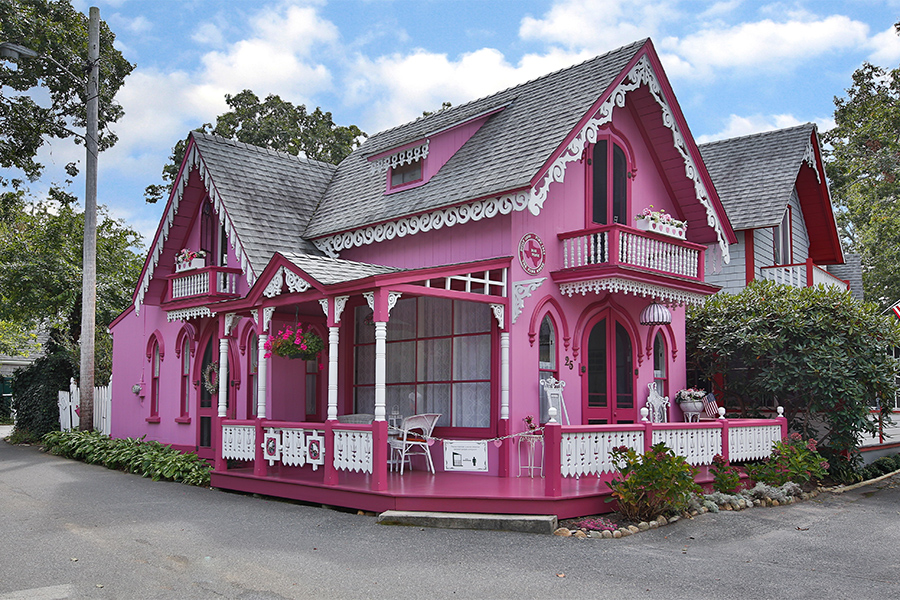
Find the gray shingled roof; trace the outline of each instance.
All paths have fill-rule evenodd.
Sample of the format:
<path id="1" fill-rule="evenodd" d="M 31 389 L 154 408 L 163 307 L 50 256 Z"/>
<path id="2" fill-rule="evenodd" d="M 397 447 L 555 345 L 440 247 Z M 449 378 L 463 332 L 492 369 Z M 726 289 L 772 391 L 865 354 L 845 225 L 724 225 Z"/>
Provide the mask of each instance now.
<path id="1" fill-rule="evenodd" d="M 320 255 L 315 246 L 301 237 L 336 168 L 334 165 L 257 147 L 217 136 L 193 131 L 192 136 L 224 204 L 255 273 L 260 274 L 276 251 L 292 251 Z"/>
<path id="2" fill-rule="evenodd" d="M 398 272 L 405 269 L 369 264 L 346 260 L 305 254 L 289 253 L 281 253 L 286 259 L 312 277 L 318 282 L 325 285 L 331 285 L 365 278 L 376 275 Z"/>
<path id="3" fill-rule="evenodd" d="M 465 201 L 525 187 L 594 103 L 612 84 L 647 41 L 642 40 L 577 65 L 542 77 L 484 98 L 421 118 L 413 122 L 372 136 L 341 163 L 304 236 L 311 239 L 387 220 L 458 204 Z M 506 104 L 510 104 L 493 115 L 425 185 L 385 196 L 385 176 L 370 170 L 367 158 L 373 155 L 425 137 L 430 133 Z"/>
<path id="4" fill-rule="evenodd" d="M 705 164 L 734 230 L 777 226 L 781 222 L 795 185 L 805 152 L 815 129 L 815 124 L 807 123 L 799 126 L 713 142 L 698 146 Z"/>
<path id="5" fill-rule="evenodd" d="M 861 257 L 859 254 L 847 253 L 844 256 L 845 264 L 833 265 L 828 265 L 827 270 L 838 278 L 848 281 L 850 285 L 850 289 L 853 296 L 860 300 L 864 300 L 864 294 L 862 278 L 862 270 Z"/>

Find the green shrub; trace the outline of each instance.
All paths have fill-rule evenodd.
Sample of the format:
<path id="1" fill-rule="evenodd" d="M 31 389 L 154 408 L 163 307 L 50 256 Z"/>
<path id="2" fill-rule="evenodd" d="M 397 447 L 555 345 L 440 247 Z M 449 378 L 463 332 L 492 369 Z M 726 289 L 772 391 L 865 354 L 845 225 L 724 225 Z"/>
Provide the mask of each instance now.
<path id="1" fill-rule="evenodd" d="M 691 497 L 695 494 L 702 494 L 702 489 L 693 481 L 698 471 L 687 463 L 684 457 L 677 456 L 662 443 L 653 446 L 649 452 L 640 455 L 632 449 L 623 446 L 612 450 L 611 456 L 621 478 L 617 477 L 606 484 L 612 489 L 612 498 L 618 501 L 618 510 L 627 518 L 636 521 L 651 520 L 657 516 L 683 512 L 688 507 Z"/>
<path id="2" fill-rule="evenodd" d="M 888 456 L 876 459 L 871 465 L 878 470 L 883 474 L 891 473 L 897 469 L 894 459 Z"/>
<path id="3" fill-rule="evenodd" d="M 780 486 L 790 481 L 801 485 L 809 483 L 814 483 L 824 478 L 827 474 L 829 465 L 817 451 L 815 440 L 803 440 L 801 435 L 793 432 L 788 438 L 774 443 L 772 455 L 768 458 L 758 463 L 745 465 L 746 473 L 754 482 Z"/>
<path id="4" fill-rule="evenodd" d="M 60 350 L 51 342 L 47 343 L 48 354 L 39 358 L 29 366 L 16 371 L 12 379 L 13 405 L 16 410 L 16 427 L 28 441 L 38 442 L 44 434 L 59 429 L 58 391 L 69 389 L 69 379 L 75 375 L 75 369 L 69 354 Z"/>
<path id="5" fill-rule="evenodd" d="M 714 456 L 712 465 L 708 468 L 713 477 L 713 489 L 722 494 L 733 494 L 740 489 L 740 478 L 741 472 L 739 468 L 730 464 L 731 463 L 718 454 Z"/>
<path id="6" fill-rule="evenodd" d="M 155 481 L 162 479 L 200 486 L 208 486 L 210 478 L 210 469 L 208 464 L 193 453 L 184 454 L 168 446 L 155 441 L 146 441 L 142 438 L 112 439 L 97 432 L 57 432 L 47 433 L 43 438 L 43 444 L 49 452 L 61 456 L 78 459 L 91 464 L 98 464 L 151 478 Z"/>

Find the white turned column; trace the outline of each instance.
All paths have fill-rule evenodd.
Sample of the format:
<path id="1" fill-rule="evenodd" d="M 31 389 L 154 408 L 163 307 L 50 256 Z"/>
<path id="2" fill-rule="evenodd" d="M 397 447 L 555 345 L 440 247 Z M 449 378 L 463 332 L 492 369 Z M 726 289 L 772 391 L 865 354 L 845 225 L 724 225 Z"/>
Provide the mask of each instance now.
<path id="1" fill-rule="evenodd" d="M 510 333 L 505 331 L 500 333 L 501 361 L 501 398 L 500 419 L 509 419 L 509 400 L 510 378 Z"/>
<path id="2" fill-rule="evenodd" d="M 387 322 L 375 322 L 375 405 L 374 409 L 375 421 L 384 421 L 386 414 L 385 410 L 386 396 L 386 334 Z"/>
<path id="3" fill-rule="evenodd" d="M 218 391 L 218 417 L 225 418 L 227 413 L 228 377 L 228 338 L 221 338 L 219 341 L 219 367 L 218 378 L 219 382 Z"/>
<path id="4" fill-rule="evenodd" d="M 266 414 L 267 374 L 267 364 L 268 360 L 265 356 L 266 352 L 265 345 L 268 339 L 268 335 L 262 334 L 258 337 L 257 392 L 257 418 L 266 419 Z"/>
<path id="5" fill-rule="evenodd" d="M 327 420 L 333 420 L 337 419 L 338 388 L 338 359 L 339 337 L 339 326 L 333 326 L 329 328 L 329 360 L 328 383 L 328 397 Z"/>

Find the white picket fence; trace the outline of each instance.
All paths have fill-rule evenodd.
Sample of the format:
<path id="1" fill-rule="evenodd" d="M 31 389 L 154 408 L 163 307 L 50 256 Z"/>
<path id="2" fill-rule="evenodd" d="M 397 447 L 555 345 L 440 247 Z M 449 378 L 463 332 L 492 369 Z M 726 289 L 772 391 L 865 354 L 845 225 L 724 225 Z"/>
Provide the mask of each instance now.
<path id="1" fill-rule="evenodd" d="M 60 428 L 63 432 L 80 428 L 80 418 L 76 411 L 80 405 L 80 391 L 73 378 L 70 382 L 69 391 L 58 391 L 58 398 Z M 111 386 L 94 388 L 94 411 L 93 415 L 94 429 L 106 435 L 110 435 Z"/>

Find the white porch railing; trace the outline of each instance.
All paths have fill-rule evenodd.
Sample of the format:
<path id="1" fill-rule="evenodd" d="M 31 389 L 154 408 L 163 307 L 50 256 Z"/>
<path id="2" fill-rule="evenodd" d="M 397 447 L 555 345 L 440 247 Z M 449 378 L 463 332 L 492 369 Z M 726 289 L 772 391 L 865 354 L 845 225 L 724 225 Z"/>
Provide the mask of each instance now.
<path id="1" fill-rule="evenodd" d="M 250 425 L 223 425 L 222 452 L 222 456 L 227 459 L 247 461 L 253 461 L 255 458 L 255 453 L 256 431 L 254 426 Z"/>
<path id="2" fill-rule="evenodd" d="M 846 281 L 839 278 L 827 271 L 816 266 L 813 270 L 813 285 L 823 285 L 835 287 L 846 291 L 849 287 Z"/>
<path id="3" fill-rule="evenodd" d="M 734 426 L 729 429 L 729 436 L 730 460 L 735 462 L 749 460 L 756 460 L 764 458 L 771 454 L 772 444 L 777 441 L 781 440 L 782 431 L 780 425 L 771 425 L 769 426 L 752 426 L 748 427 Z"/>
<path id="4" fill-rule="evenodd" d="M 835 276 L 812 262 L 809 258 L 806 263 L 765 267 L 760 267 L 760 278 L 778 284 L 796 287 L 803 287 L 821 285 L 836 287 L 842 290 L 846 290 L 850 288 L 847 282 Z"/>
<path id="5" fill-rule="evenodd" d="M 338 470 L 372 473 L 373 461 L 372 431 L 340 430 L 335 429 L 334 434 L 335 438 L 334 467 Z"/>
<path id="6" fill-rule="evenodd" d="M 173 300 L 197 296 L 211 295 L 210 280 L 214 281 L 213 285 L 214 292 L 218 294 L 237 294 L 238 272 L 217 267 L 207 267 L 201 270 L 179 273 L 173 276 L 170 281 L 171 289 L 171 299 Z"/>
<path id="7" fill-rule="evenodd" d="M 80 391 L 75 381 L 71 379 L 68 391 L 58 391 L 59 419 L 61 431 L 71 431 L 80 427 L 80 418 L 78 412 L 80 405 Z M 110 434 L 111 386 L 94 387 L 93 420 L 94 429 L 106 435 Z"/>
<path id="8" fill-rule="evenodd" d="M 722 453 L 722 437 L 719 429 L 702 429 L 698 428 L 682 429 L 653 429 L 652 436 L 652 444 L 663 443 L 677 455 L 682 456 L 693 466 L 707 465 L 712 464 L 714 456 Z"/>
<path id="9" fill-rule="evenodd" d="M 568 234 L 563 239 L 563 267 L 567 269 L 598 265 L 624 265 L 646 269 L 689 278 L 698 278 L 701 258 L 701 251 L 688 242 L 663 240 L 657 235 L 651 235 L 620 226 L 614 226 L 602 229 L 578 234 Z"/>
<path id="10" fill-rule="evenodd" d="M 601 431 L 567 432 L 562 433 L 561 456 L 561 469 L 563 477 L 575 477 L 612 472 L 616 470 L 609 453 L 615 448 L 625 446 L 639 452 L 643 452 L 644 442 L 644 430 L 624 431 Z"/>

